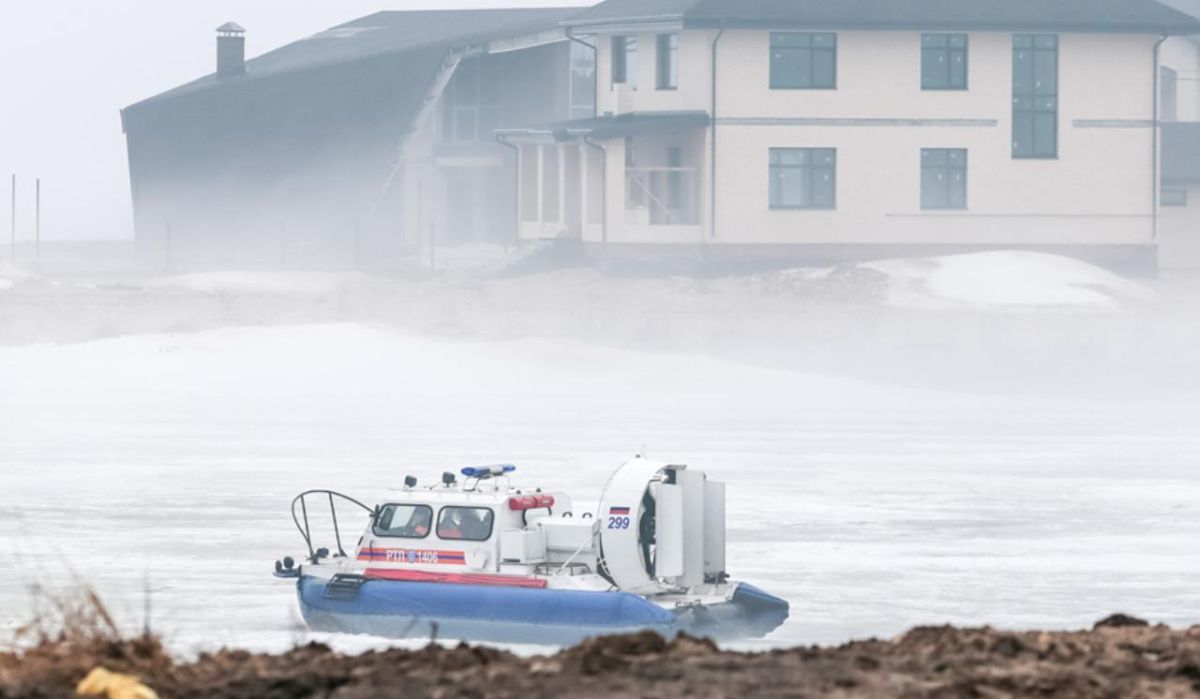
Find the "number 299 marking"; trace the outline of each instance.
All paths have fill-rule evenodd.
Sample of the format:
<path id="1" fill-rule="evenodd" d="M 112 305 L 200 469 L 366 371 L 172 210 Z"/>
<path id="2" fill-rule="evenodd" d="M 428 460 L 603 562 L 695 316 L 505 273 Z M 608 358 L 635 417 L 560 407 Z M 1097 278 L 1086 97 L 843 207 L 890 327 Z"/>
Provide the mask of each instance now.
<path id="1" fill-rule="evenodd" d="M 620 529 L 628 529 L 630 525 L 630 518 L 626 516 L 624 517 L 610 517 L 608 519 L 608 523 L 607 527 L 609 530 Z"/>

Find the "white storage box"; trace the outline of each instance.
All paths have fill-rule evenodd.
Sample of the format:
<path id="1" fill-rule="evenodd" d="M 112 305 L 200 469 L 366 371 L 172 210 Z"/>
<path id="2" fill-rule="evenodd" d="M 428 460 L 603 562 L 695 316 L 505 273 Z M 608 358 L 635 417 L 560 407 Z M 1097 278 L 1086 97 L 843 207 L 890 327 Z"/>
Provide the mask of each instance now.
<path id="1" fill-rule="evenodd" d="M 530 531 L 519 529 L 501 531 L 501 558 L 503 562 L 518 563 L 537 563 L 546 561 L 546 539 L 542 532 L 537 530 Z"/>
<path id="2" fill-rule="evenodd" d="M 538 520 L 538 526 L 545 536 L 545 545 L 548 550 L 572 552 L 580 550 L 586 551 L 590 549 L 597 529 L 597 521 L 593 518 L 570 518 L 555 517 Z"/>

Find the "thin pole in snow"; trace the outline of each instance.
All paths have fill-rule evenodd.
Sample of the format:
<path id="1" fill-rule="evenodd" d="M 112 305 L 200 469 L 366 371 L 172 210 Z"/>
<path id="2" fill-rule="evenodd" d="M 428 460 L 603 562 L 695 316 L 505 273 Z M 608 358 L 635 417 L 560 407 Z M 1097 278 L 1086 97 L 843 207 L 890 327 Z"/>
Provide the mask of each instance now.
<path id="1" fill-rule="evenodd" d="M 17 176 L 13 173 L 11 181 L 11 210 L 10 233 L 10 255 L 11 259 L 15 264 L 16 258 L 16 224 Z"/>
<path id="2" fill-rule="evenodd" d="M 358 217 L 356 216 L 353 221 L 353 233 L 354 237 L 353 244 L 353 267 L 356 271 L 361 269 L 361 225 Z"/>
<path id="3" fill-rule="evenodd" d="M 35 180 L 35 261 L 40 262 L 40 198 L 40 177 Z"/>

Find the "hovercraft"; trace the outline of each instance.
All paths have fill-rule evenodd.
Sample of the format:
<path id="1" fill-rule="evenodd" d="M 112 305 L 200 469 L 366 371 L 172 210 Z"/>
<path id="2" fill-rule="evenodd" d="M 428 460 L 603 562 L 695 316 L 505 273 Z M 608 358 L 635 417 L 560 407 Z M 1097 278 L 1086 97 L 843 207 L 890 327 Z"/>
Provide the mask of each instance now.
<path id="1" fill-rule="evenodd" d="M 276 562 L 276 577 L 295 579 L 302 617 L 313 631 L 365 634 L 394 638 L 437 637 L 475 641 L 567 645 L 592 636 L 650 630 L 668 637 L 681 633 L 721 640 L 763 637 L 788 618 L 788 603 L 749 584 L 730 580 L 726 572 L 725 486 L 697 470 L 638 458 L 619 467 L 607 482 L 596 513 L 576 513 L 567 493 L 512 487 L 513 465 L 464 468 L 459 476 L 447 472 L 436 486 L 419 487 L 413 477 L 374 508 L 332 490 L 307 491 L 293 500 L 292 515 L 307 547 L 307 558 L 298 565 L 290 557 Z M 332 520 L 333 548 L 315 547 L 309 518 L 327 507 Z M 355 509 L 354 523 L 366 528 L 352 551 L 342 548 L 342 530 L 345 509 Z"/>

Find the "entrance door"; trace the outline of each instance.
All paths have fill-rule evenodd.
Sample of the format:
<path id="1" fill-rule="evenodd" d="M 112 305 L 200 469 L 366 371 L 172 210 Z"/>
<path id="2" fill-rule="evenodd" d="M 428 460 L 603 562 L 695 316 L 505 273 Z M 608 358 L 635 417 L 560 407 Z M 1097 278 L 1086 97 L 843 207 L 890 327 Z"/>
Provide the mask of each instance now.
<path id="1" fill-rule="evenodd" d="M 475 241 L 477 237 L 477 217 L 480 204 L 478 200 L 478 190 L 475 179 L 468 177 L 457 176 L 448 178 L 449 191 L 447 198 L 447 244 L 461 244 Z"/>

